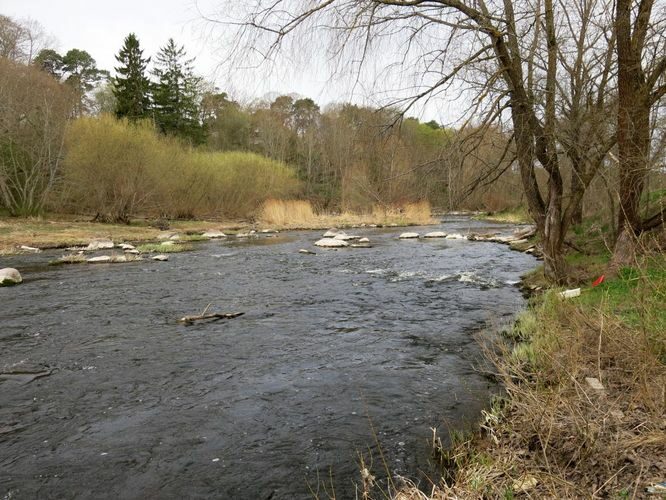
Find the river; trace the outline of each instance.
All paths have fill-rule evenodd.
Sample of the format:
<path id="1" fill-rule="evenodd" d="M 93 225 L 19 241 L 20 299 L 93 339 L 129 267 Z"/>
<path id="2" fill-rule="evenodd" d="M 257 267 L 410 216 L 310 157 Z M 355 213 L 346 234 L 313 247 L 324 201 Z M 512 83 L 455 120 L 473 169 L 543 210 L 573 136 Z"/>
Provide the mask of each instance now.
<path id="1" fill-rule="evenodd" d="M 26 281 L 18 287 L 0 288 L 0 371 L 13 374 L 0 375 L 0 498 L 311 498 L 314 490 L 323 498 L 334 491 L 338 499 L 352 498 L 359 478 L 358 456 L 363 453 L 378 478 L 398 474 L 426 484 L 437 472 L 430 460 L 428 439 L 436 427 L 441 435 L 474 423 L 495 387 L 479 369 L 481 353 L 474 335 L 486 326 L 509 321 L 525 302 L 515 285 L 520 275 L 536 265 L 534 258 L 498 244 L 460 240 L 398 241 L 399 228 L 349 230 L 372 239 L 373 249 L 322 250 L 311 246 L 322 232 L 304 231 L 266 235 L 247 241 L 232 239 L 199 243 L 193 252 L 172 254 L 168 262 L 145 261 L 125 264 L 46 266 L 62 251 L 0 258 L 0 267 L 17 267 Z M 511 231 L 511 227 L 457 217 L 416 231 Z M 213 311 L 246 313 L 237 319 L 184 326 L 175 319 L 200 312 L 209 304 Z M 298 254 L 300 248 L 313 249 L 317 255 Z"/>

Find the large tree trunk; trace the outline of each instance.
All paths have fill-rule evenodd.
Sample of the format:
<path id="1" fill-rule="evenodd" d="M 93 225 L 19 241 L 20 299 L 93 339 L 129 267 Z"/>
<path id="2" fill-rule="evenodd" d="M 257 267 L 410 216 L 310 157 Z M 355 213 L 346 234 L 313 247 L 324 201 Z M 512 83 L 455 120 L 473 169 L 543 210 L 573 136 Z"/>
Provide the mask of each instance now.
<path id="1" fill-rule="evenodd" d="M 617 0 L 616 13 L 616 24 L 618 63 L 618 116 L 617 135 L 619 170 L 619 185 L 620 203 L 618 218 L 618 232 L 610 269 L 617 269 L 623 266 L 632 264 L 637 237 L 641 229 L 641 220 L 639 210 L 639 204 L 648 170 L 648 161 L 650 145 L 650 95 L 646 88 L 644 72 L 641 63 L 642 44 L 637 39 L 641 37 L 639 32 L 632 35 L 631 14 L 631 0 Z M 651 4 L 651 0 L 646 0 L 644 4 Z M 648 19 L 650 10 L 648 5 L 647 12 Z"/>

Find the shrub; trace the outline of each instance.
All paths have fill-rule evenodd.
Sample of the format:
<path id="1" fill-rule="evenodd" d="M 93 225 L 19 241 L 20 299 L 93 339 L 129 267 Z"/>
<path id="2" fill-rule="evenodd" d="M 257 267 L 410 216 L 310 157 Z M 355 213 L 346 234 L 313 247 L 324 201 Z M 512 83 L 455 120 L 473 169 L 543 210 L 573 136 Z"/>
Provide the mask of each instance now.
<path id="1" fill-rule="evenodd" d="M 150 122 L 131 123 L 108 116 L 94 118 L 80 118 L 71 125 L 67 134 L 63 189 L 62 193 L 65 204 L 78 211 L 82 210 L 94 212 L 100 219 L 112 221 L 127 221 L 131 215 L 163 216 L 179 218 L 191 218 L 207 216 L 252 217 L 265 200 L 271 197 L 291 197 L 299 192 L 300 184 L 291 168 L 284 164 L 255 154 L 238 152 L 214 153 L 194 150 L 175 139 L 158 135 Z"/>

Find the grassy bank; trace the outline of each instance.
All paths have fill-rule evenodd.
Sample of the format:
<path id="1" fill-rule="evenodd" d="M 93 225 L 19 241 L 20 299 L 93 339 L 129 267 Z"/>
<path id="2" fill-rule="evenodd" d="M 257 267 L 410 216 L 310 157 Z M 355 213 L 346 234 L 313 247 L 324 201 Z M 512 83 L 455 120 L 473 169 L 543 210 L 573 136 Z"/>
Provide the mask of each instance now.
<path id="1" fill-rule="evenodd" d="M 533 221 L 525 207 L 520 207 L 496 212 L 489 212 L 474 217 L 475 219 L 482 220 L 486 220 L 494 222 L 513 224 L 531 224 Z"/>
<path id="2" fill-rule="evenodd" d="M 430 206 L 426 203 L 408 204 L 401 208 L 389 209 L 376 209 L 369 214 L 340 213 L 336 214 L 316 213 L 307 201 L 292 201 L 270 200 L 264 207 L 256 221 L 228 220 L 219 221 L 189 220 L 160 221 L 168 225 L 168 232 L 190 235 L 184 238 L 192 241 L 197 239 L 197 235 L 209 230 L 220 230 L 228 234 L 253 229 L 327 229 L 333 227 L 343 228 L 373 224 L 402 226 L 435 223 L 430 214 Z M 0 217 L 0 256 L 20 252 L 22 246 L 41 248 L 57 248 L 86 245 L 94 238 L 107 238 L 117 242 L 155 242 L 164 230 L 154 227 L 149 220 L 133 220 L 128 224 L 96 223 L 77 216 L 57 215 L 48 215 L 42 218 L 24 218 Z"/>
<path id="3" fill-rule="evenodd" d="M 555 289 L 532 299 L 530 308 L 521 315 L 513 330 L 506 333 L 506 341 L 488 350 L 506 391 L 484 414 L 480 432 L 456 441 L 452 449 L 440 450 L 440 457 L 450 473 L 450 482 L 439 486 L 427 497 L 413 489 L 406 490 L 401 498 L 513 498 L 519 496 L 538 498 L 642 498 L 650 486 L 666 479 L 666 309 L 666 259 L 662 253 L 644 259 L 634 268 L 621 270 L 618 276 L 592 288 L 589 281 L 578 298 L 563 300 Z M 603 254 L 590 263 L 601 267 L 605 258 Z M 572 260 L 593 260 L 593 256 L 572 256 Z"/>

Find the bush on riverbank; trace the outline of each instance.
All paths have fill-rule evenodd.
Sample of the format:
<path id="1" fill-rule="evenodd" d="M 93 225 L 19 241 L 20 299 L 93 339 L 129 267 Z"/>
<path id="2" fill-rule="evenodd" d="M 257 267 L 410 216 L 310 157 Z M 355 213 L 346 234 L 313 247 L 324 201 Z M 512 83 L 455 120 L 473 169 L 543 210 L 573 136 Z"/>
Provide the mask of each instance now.
<path id="1" fill-rule="evenodd" d="M 158 135 L 150 122 L 134 124 L 108 116 L 79 118 L 67 129 L 66 152 L 59 204 L 63 209 L 77 212 L 88 211 L 98 214 L 98 219 L 117 222 L 129 220 L 130 215 L 163 216 L 177 218 L 191 218 L 207 216 L 251 217 L 263 201 L 270 197 L 289 197 L 298 193 L 300 184 L 291 168 L 282 163 L 255 154 L 238 152 L 214 153 L 193 150 L 175 139 Z"/>
<path id="2" fill-rule="evenodd" d="M 666 425 L 663 416 L 666 411 L 666 291 L 666 260 L 662 254 L 643 261 L 637 268 L 621 270 L 618 277 L 595 288 L 585 288 L 580 298 L 565 300 L 552 291 L 536 301 L 510 334 L 512 346 L 506 346 L 501 354 L 492 356 L 507 394 L 485 414 L 481 432 L 444 452 L 443 457 L 451 472 L 451 483 L 436 488 L 430 498 L 511 498 L 523 492 L 537 498 L 630 497 L 644 493 L 646 486 L 666 478 Z"/>

